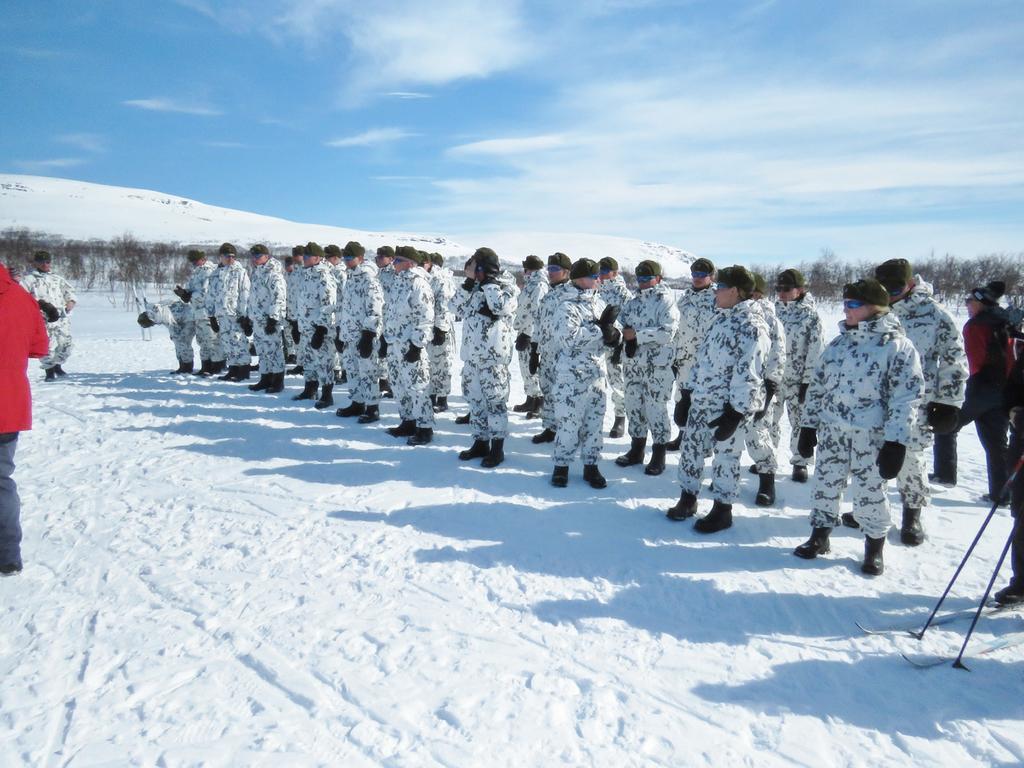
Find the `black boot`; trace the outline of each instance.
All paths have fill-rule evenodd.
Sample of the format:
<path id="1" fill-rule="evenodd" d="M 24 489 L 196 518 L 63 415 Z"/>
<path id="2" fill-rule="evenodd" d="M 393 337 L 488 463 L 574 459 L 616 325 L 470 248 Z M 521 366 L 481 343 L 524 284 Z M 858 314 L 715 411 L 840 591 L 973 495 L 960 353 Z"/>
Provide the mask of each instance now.
<path id="1" fill-rule="evenodd" d="M 407 441 L 407 445 L 414 446 L 425 445 L 432 442 L 433 432 L 433 428 L 421 428 L 417 427 L 414 433 Z"/>
<path id="2" fill-rule="evenodd" d="M 433 409 L 435 413 L 444 412 L 448 410 L 447 396 L 437 396 L 434 405 Z"/>
<path id="3" fill-rule="evenodd" d="M 57 364 L 55 367 L 55 371 L 58 377 L 66 377 L 68 373 L 64 371 L 61 364 Z M 191 372 L 191 366 L 189 370 Z"/>
<path id="4" fill-rule="evenodd" d="M 592 488 L 599 489 L 607 488 L 607 482 L 596 464 L 584 465 L 583 472 L 583 478 Z"/>
<path id="5" fill-rule="evenodd" d="M 533 398 L 533 403 L 531 409 L 526 414 L 526 419 L 533 419 L 540 418 L 542 407 L 545 399 L 541 396 L 537 396 Z"/>
<path id="6" fill-rule="evenodd" d="M 364 405 L 353 400 L 348 407 L 337 409 L 336 416 L 346 418 L 360 416 L 364 414 L 366 409 Z"/>
<path id="7" fill-rule="evenodd" d="M 49 382 L 57 380 L 56 368 L 57 367 L 53 366 L 45 369 L 45 381 Z"/>
<path id="8" fill-rule="evenodd" d="M 474 440 L 472 446 L 468 449 L 461 451 L 458 456 L 460 460 L 465 461 L 484 457 L 488 455 L 490 448 L 488 441 L 484 440 Z"/>
<path id="9" fill-rule="evenodd" d="M 461 425 L 466 425 L 470 423 L 471 417 L 469 413 L 466 414 L 455 419 L 455 423 Z"/>
<path id="10" fill-rule="evenodd" d="M 295 365 L 294 367 L 286 371 L 286 375 L 300 375 L 304 374 L 304 370 L 302 365 Z"/>
<path id="11" fill-rule="evenodd" d="M 380 397 L 385 398 L 393 398 L 393 391 L 388 380 L 386 379 L 379 379 L 379 387 Z"/>
<path id="12" fill-rule="evenodd" d="M 568 483 L 568 466 L 555 466 L 551 478 L 551 485 L 558 487 L 566 487 Z"/>
<path id="13" fill-rule="evenodd" d="M 524 402 L 520 404 L 513 406 L 512 410 L 516 413 L 525 413 L 530 412 L 533 398 L 531 396 L 527 396 Z"/>
<path id="14" fill-rule="evenodd" d="M 211 366 L 211 375 L 215 375 L 221 373 L 225 371 L 226 364 L 226 360 L 216 360 L 212 361 Z"/>
<path id="15" fill-rule="evenodd" d="M 654 443 L 652 446 L 652 455 L 649 463 L 646 465 L 644 470 L 645 474 L 655 476 L 662 474 L 665 469 L 666 449 L 664 443 Z"/>
<path id="16" fill-rule="evenodd" d="M 924 532 L 920 522 L 920 509 L 903 506 L 903 512 L 900 539 L 903 544 L 907 546 L 917 546 L 924 542 Z"/>
<path id="17" fill-rule="evenodd" d="M 386 429 L 386 432 L 393 437 L 410 437 L 414 435 L 416 431 L 416 424 L 415 420 L 405 420 L 403 419 L 398 426 Z"/>
<path id="18" fill-rule="evenodd" d="M 314 399 L 316 396 L 318 388 L 318 382 L 314 380 L 312 381 L 306 380 L 303 391 L 299 394 L 292 397 L 293 401 L 307 400 Z"/>
<path id="19" fill-rule="evenodd" d="M 644 453 L 647 441 L 646 437 L 631 438 L 631 446 L 627 453 L 620 456 L 615 459 L 615 465 L 622 467 L 628 467 L 642 463 L 644 459 Z"/>
<path id="20" fill-rule="evenodd" d="M 193 371 L 193 375 L 200 376 L 204 376 L 209 375 L 212 361 L 205 359 L 201 359 L 201 366 L 199 370 Z"/>
<path id="21" fill-rule="evenodd" d="M 251 379 L 251 364 L 244 364 L 242 365 L 236 366 L 236 376 L 235 381 L 243 381 Z"/>
<path id="22" fill-rule="evenodd" d="M 609 433 L 609 438 L 619 438 L 623 436 L 625 427 L 625 416 L 614 416 L 613 425 Z"/>
<path id="23" fill-rule="evenodd" d="M 274 394 L 282 392 L 284 389 L 285 371 L 280 371 L 275 373 L 270 374 L 271 379 L 265 392 L 269 394 Z"/>
<path id="24" fill-rule="evenodd" d="M 849 512 L 841 514 L 841 521 L 843 526 L 855 529 L 861 529 L 859 524 L 855 519 L 853 514 Z"/>
<path id="25" fill-rule="evenodd" d="M 532 437 L 531 440 L 534 444 L 540 444 L 553 442 L 555 439 L 555 431 L 546 427 L 541 433 Z"/>
<path id="26" fill-rule="evenodd" d="M 320 398 L 315 402 L 314 407 L 319 410 L 327 408 L 334 405 L 333 394 L 333 383 L 330 383 L 322 385 Z"/>
<path id="27" fill-rule="evenodd" d="M 758 506 L 769 506 L 775 503 L 775 473 L 759 473 L 759 486 L 754 503 Z"/>
<path id="28" fill-rule="evenodd" d="M 366 407 L 365 412 L 357 418 L 358 423 L 363 424 L 373 423 L 379 420 L 379 405 L 370 405 Z"/>
<path id="29" fill-rule="evenodd" d="M 236 377 L 238 370 L 238 366 L 230 365 L 228 368 L 227 373 L 223 375 L 218 377 L 218 380 L 225 381 L 237 381 Z"/>
<path id="30" fill-rule="evenodd" d="M 756 475 L 760 474 L 757 468 L 757 464 L 753 464 L 748 468 L 748 473 Z"/>
<path id="31" fill-rule="evenodd" d="M 791 479 L 796 482 L 802 483 L 806 483 L 808 479 L 808 470 L 806 466 L 794 466 L 792 472 Z"/>
<path id="32" fill-rule="evenodd" d="M 1010 585 L 996 592 L 993 596 L 994 601 L 1000 605 L 1014 605 L 1024 603 L 1024 584 L 1018 583 L 1012 579 Z"/>
<path id="33" fill-rule="evenodd" d="M 248 386 L 249 391 L 262 391 L 268 389 L 273 379 L 274 374 L 268 373 L 263 373 L 257 383 Z"/>
<path id="34" fill-rule="evenodd" d="M 177 370 L 169 372 L 172 375 L 193 373 L 194 369 L 194 361 L 190 360 L 189 361 L 179 360 L 179 366 Z"/>
<path id="35" fill-rule="evenodd" d="M 682 435 L 681 429 L 675 439 L 674 439 L 666 443 L 666 450 L 672 452 L 678 451 L 680 447 Z"/>
<path id="36" fill-rule="evenodd" d="M 694 494 L 682 491 L 679 500 L 675 506 L 666 511 L 666 516 L 670 519 L 676 521 L 684 520 L 695 515 L 697 510 L 697 499 Z"/>
<path id="37" fill-rule="evenodd" d="M 503 449 L 504 439 L 491 439 L 489 451 L 482 461 L 480 466 L 486 468 L 493 468 L 499 466 L 505 459 Z"/>
<path id="38" fill-rule="evenodd" d="M 697 520 L 694 526 L 694 530 L 698 532 L 708 534 L 717 532 L 728 528 L 732 526 L 732 505 L 715 500 L 711 512 L 703 518 Z"/>
<path id="39" fill-rule="evenodd" d="M 811 537 L 804 543 L 795 548 L 794 555 L 806 559 L 813 559 L 822 554 L 830 552 L 830 543 L 829 538 L 832 528 L 828 527 L 814 527 L 812 531 Z"/>
<path id="40" fill-rule="evenodd" d="M 883 550 L 885 542 L 885 537 L 873 538 L 865 536 L 865 552 L 864 561 L 861 567 L 862 573 L 876 576 L 882 574 L 884 570 L 883 555 Z"/>
<path id="41" fill-rule="evenodd" d="M 296 364 L 297 360 L 295 353 L 287 355 L 286 360 L 285 359 L 286 364 L 291 365 Z"/>

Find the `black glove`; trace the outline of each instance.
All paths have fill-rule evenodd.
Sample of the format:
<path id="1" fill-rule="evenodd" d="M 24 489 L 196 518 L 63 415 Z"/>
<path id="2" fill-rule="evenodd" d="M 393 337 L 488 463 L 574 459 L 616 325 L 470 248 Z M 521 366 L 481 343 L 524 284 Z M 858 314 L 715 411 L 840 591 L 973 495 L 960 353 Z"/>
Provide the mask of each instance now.
<path id="1" fill-rule="evenodd" d="M 929 402 L 926 407 L 926 416 L 928 425 L 932 428 L 933 433 L 941 435 L 949 434 L 955 431 L 958 424 L 958 420 L 960 412 L 960 408 L 951 405 L 933 402 Z"/>
<path id="2" fill-rule="evenodd" d="M 539 348 L 537 343 L 531 341 L 530 348 L 530 354 L 528 364 L 528 369 L 531 374 L 536 374 L 539 369 L 540 358 L 539 353 Z"/>
<path id="3" fill-rule="evenodd" d="M 374 340 L 376 336 L 374 332 L 367 330 L 363 330 L 357 343 L 356 349 L 360 357 L 364 359 L 369 358 L 372 353 Z"/>
<path id="4" fill-rule="evenodd" d="M 215 333 L 219 333 L 220 327 L 218 322 L 215 316 L 209 316 L 209 323 L 211 328 Z"/>
<path id="5" fill-rule="evenodd" d="M 440 328 L 434 327 L 433 331 L 432 344 L 434 346 L 442 346 L 446 343 L 447 337 L 447 333 Z"/>
<path id="6" fill-rule="evenodd" d="M 802 458 L 809 459 L 814 455 L 814 450 L 817 444 L 817 438 L 816 429 L 807 427 L 802 427 L 799 432 L 798 441 L 798 453 Z"/>
<path id="7" fill-rule="evenodd" d="M 474 278 L 467 278 L 462 285 L 462 288 L 467 291 L 471 291 L 476 287 L 476 282 Z"/>
<path id="8" fill-rule="evenodd" d="M 530 345 L 531 341 L 531 337 L 524 333 L 519 333 L 515 342 L 515 349 L 518 351 L 525 351 Z"/>
<path id="9" fill-rule="evenodd" d="M 264 326 L 266 334 L 271 335 L 277 332 L 278 326 L 278 321 L 274 318 L 268 317 Z"/>
<path id="10" fill-rule="evenodd" d="M 493 321 L 497 319 L 497 315 L 491 309 L 485 300 L 481 306 L 478 310 L 478 314 L 488 318 Z"/>
<path id="11" fill-rule="evenodd" d="M 313 334 L 310 341 L 310 347 L 315 350 L 319 350 L 322 346 L 326 338 L 327 332 L 327 327 L 322 325 L 315 326 Z"/>
<path id="12" fill-rule="evenodd" d="M 143 312 L 138 315 L 137 320 L 138 324 L 143 328 L 150 328 L 157 324 L 151 319 L 147 312 Z"/>
<path id="13" fill-rule="evenodd" d="M 766 379 L 765 384 L 766 395 L 765 402 L 763 409 L 757 412 L 754 418 L 755 421 L 761 421 L 765 416 L 769 410 L 770 404 L 777 391 L 777 384 L 773 381 Z"/>
<path id="14" fill-rule="evenodd" d="M 728 439 L 733 436 L 744 417 L 741 413 L 737 411 L 727 402 L 722 412 L 718 417 L 708 422 L 708 426 L 716 428 L 714 435 L 714 441 L 723 441 Z"/>
<path id="15" fill-rule="evenodd" d="M 602 328 L 613 325 L 617 320 L 619 313 L 619 307 L 612 305 L 607 305 L 604 309 L 598 321 L 598 323 Z"/>
<path id="16" fill-rule="evenodd" d="M 237 318 L 238 325 L 246 336 L 251 336 L 253 333 L 253 324 L 250 318 L 246 316 Z"/>
<path id="17" fill-rule="evenodd" d="M 606 326 L 601 326 L 602 338 L 604 345 L 610 347 L 615 347 L 619 342 L 621 338 L 621 332 L 613 326 L 605 325 Z"/>
<path id="18" fill-rule="evenodd" d="M 46 321 L 51 323 L 59 320 L 60 316 L 59 310 L 52 304 L 44 300 L 38 300 L 38 305 L 40 310 L 46 318 Z"/>
<path id="19" fill-rule="evenodd" d="M 300 335 L 299 326 L 297 320 L 288 320 L 291 330 L 291 335 L 294 343 L 298 344 L 300 340 Z"/>
<path id="20" fill-rule="evenodd" d="M 412 363 L 420 361 L 422 349 L 418 346 L 411 342 L 410 342 L 407 350 L 403 357 L 406 362 Z"/>
<path id="21" fill-rule="evenodd" d="M 334 342 L 335 350 L 340 354 L 344 352 L 345 344 L 341 339 L 339 335 L 340 331 L 336 331 Z"/>
<path id="22" fill-rule="evenodd" d="M 691 390 L 680 390 L 680 399 L 676 402 L 673 414 L 673 420 L 677 426 L 682 427 L 686 425 L 691 404 Z"/>
<path id="23" fill-rule="evenodd" d="M 805 401 L 809 386 L 809 383 L 800 383 L 798 390 L 798 402 L 802 405 Z"/>
<path id="24" fill-rule="evenodd" d="M 1018 434 L 1024 432 L 1024 407 L 1017 406 L 1010 409 L 1009 416 L 1010 424 L 1013 430 L 1017 432 Z"/>
<path id="25" fill-rule="evenodd" d="M 638 350 L 638 339 L 635 337 L 624 342 L 624 349 L 625 353 L 628 358 L 633 358 L 636 354 Z"/>
<path id="26" fill-rule="evenodd" d="M 890 441 L 886 441 L 879 451 L 876 462 L 880 474 L 882 478 L 887 480 L 895 478 L 899 473 L 903 465 L 906 453 L 906 446 L 896 442 Z"/>
<path id="27" fill-rule="evenodd" d="M 179 285 L 174 288 L 173 292 L 184 302 L 189 303 L 191 300 L 192 295 L 192 291 L 187 290 Z"/>
<path id="28" fill-rule="evenodd" d="M 379 357 L 386 358 L 388 354 L 388 344 L 387 339 L 381 336 L 378 354 L 379 354 Z"/>
<path id="29" fill-rule="evenodd" d="M 614 365 L 620 365 L 623 348 L 623 344 L 621 342 L 616 345 L 610 357 L 610 362 Z"/>

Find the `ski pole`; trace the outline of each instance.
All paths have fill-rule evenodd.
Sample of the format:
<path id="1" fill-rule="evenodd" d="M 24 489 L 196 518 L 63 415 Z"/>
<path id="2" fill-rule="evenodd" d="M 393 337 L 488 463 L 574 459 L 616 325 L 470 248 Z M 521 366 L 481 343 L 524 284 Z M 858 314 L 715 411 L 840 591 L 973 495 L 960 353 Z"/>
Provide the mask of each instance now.
<path id="1" fill-rule="evenodd" d="M 953 664 L 954 668 L 969 669 L 962 663 L 962 658 L 994 584 L 1010 548 L 1017 528 L 1017 521 L 1015 520 L 1014 525 L 1007 539 L 987 586 L 976 613 L 967 632 L 962 646 Z"/>
<path id="2" fill-rule="evenodd" d="M 922 639 L 938 612 L 980 540 L 989 523 L 997 510 L 1000 503 L 1007 494 L 1024 464 L 1024 453 L 1015 465 L 1009 477 L 998 493 L 993 505 L 951 579 L 922 629 L 917 632 L 910 633 L 918 639 Z"/>

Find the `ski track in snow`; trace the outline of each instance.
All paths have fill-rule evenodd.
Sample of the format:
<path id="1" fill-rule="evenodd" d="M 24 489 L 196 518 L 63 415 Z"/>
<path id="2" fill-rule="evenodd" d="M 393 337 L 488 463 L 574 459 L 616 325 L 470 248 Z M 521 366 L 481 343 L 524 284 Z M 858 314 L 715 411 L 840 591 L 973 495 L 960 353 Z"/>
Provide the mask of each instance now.
<path id="1" fill-rule="evenodd" d="M 456 460 L 470 435 L 452 422 L 464 402 L 439 417 L 435 444 L 415 450 L 385 435 L 382 427 L 395 420 L 395 405 L 385 400 L 382 424 L 368 427 L 227 382 L 168 376 L 174 352 L 162 329 L 141 342 L 132 313 L 115 310 L 103 294 L 86 294 L 72 321 L 77 340 L 65 381 L 47 386 L 32 363 L 36 427 L 19 440 L 16 475 L 23 502 L 25 572 L 0 583 L 0 766 L 144 765 L 547 766 L 804 765 L 808 766 L 1021 764 L 1024 756 L 1019 689 L 1024 666 L 1013 648 L 977 659 L 971 671 L 913 669 L 897 652 L 946 653 L 959 646 L 962 624 L 933 628 L 924 639 L 862 635 L 854 620 L 876 625 L 927 613 L 983 518 L 983 455 L 970 428 L 961 435 L 961 484 L 937 495 L 924 520 L 930 540 L 915 550 L 889 539 L 884 576 L 870 581 L 858 573 L 863 541 L 852 531 L 836 531 L 832 555 L 807 563 L 789 554 L 806 537 L 809 488 L 780 478 L 776 508 L 754 508 L 755 479 L 747 474 L 733 529 L 708 539 L 662 516 L 677 494 L 674 464 L 659 479 L 613 466 L 629 440 L 606 441 L 607 490 L 592 493 L 573 466 L 568 490 L 549 487 L 550 453 L 525 439 L 540 427 L 513 415 L 506 463 L 493 472 Z M 1011 523 L 1000 513 L 946 607 L 965 608 L 978 598 Z M 1019 630 L 1021 618 L 1010 613 L 979 624 L 979 639 Z M 522 395 L 514 372 L 513 401 Z"/>

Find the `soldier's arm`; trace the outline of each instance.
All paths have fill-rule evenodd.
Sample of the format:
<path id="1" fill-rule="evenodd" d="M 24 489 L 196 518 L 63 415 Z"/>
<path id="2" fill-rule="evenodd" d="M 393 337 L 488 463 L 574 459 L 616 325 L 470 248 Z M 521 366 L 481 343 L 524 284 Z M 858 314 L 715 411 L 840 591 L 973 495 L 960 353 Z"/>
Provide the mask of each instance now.
<path id="1" fill-rule="evenodd" d="M 415 322 L 408 339 L 418 347 L 425 348 L 431 339 L 433 334 L 434 317 L 433 304 L 433 295 L 425 280 L 413 280 L 411 307 L 412 315 Z"/>
<path id="2" fill-rule="evenodd" d="M 735 410 L 747 415 L 752 414 L 757 410 L 762 399 L 763 379 L 762 375 L 769 346 L 768 339 L 759 334 L 753 327 L 749 327 L 742 335 L 737 337 L 738 347 L 734 353 L 734 363 L 729 386 L 729 402 Z M 730 354 L 725 350 L 719 350 L 720 354 Z"/>
<path id="3" fill-rule="evenodd" d="M 77 303 L 77 298 L 72 287 L 68 281 L 61 278 L 62 298 L 66 312 L 70 312 Z"/>
<path id="4" fill-rule="evenodd" d="M 634 326 L 637 342 L 641 344 L 653 342 L 659 345 L 668 345 L 673 341 L 678 325 L 679 313 L 677 308 L 673 302 L 665 302 L 659 309 L 654 325 L 642 328 Z"/>
<path id="5" fill-rule="evenodd" d="M 801 378 L 801 383 L 810 383 L 815 369 L 823 350 L 823 333 L 821 319 L 816 311 L 810 310 L 810 319 L 806 326 L 804 351 L 801 363 L 803 372 Z"/>
<path id="6" fill-rule="evenodd" d="M 502 289 L 501 285 L 494 283 L 488 283 L 483 286 L 483 292 L 484 300 L 492 312 L 497 316 L 506 316 L 511 315 L 515 308 L 516 304 L 514 297 L 511 293 Z"/>
<path id="7" fill-rule="evenodd" d="M 384 303 L 382 290 L 379 282 L 375 281 L 366 281 L 368 288 L 365 298 L 366 304 L 366 311 L 362 319 L 362 330 L 369 330 L 376 334 L 380 332 L 382 322 Z"/>
<path id="8" fill-rule="evenodd" d="M 917 416 L 917 411 L 924 393 L 924 379 L 918 354 L 912 343 L 904 338 L 902 343 L 897 345 L 889 357 L 886 377 L 888 398 L 884 404 L 886 413 L 884 428 L 885 440 L 899 443 L 905 445 L 909 445 L 912 426 Z"/>
<path id="9" fill-rule="evenodd" d="M 952 319 L 945 311 L 937 311 L 939 321 L 935 341 L 938 354 L 935 391 L 932 396 L 932 401 L 957 407 L 961 407 L 964 401 L 967 375 L 967 363 L 963 340 Z"/>
<path id="10" fill-rule="evenodd" d="M 828 368 L 830 362 L 827 349 L 813 364 L 806 369 L 810 372 L 804 377 L 808 380 L 809 385 L 805 403 L 801 413 L 801 422 L 798 426 L 818 429 L 820 412 L 824 402 L 824 396 L 829 389 L 827 384 Z"/>

